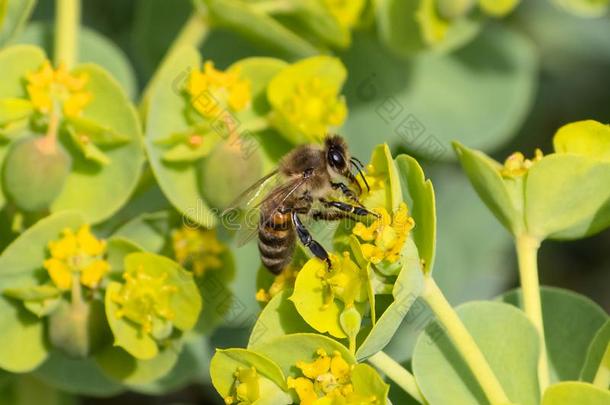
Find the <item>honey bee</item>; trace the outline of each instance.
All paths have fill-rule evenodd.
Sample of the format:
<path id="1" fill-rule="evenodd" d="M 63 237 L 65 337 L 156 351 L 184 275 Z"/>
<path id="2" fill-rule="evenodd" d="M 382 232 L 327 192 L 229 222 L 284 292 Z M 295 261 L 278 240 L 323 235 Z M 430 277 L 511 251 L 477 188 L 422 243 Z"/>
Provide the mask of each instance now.
<path id="1" fill-rule="evenodd" d="M 303 223 L 301 216 L 318 220 L 333 221 L 354 216 L 378 216 L 361 205 L 358 199 L 363 190 L 352 169 L 356 170 L 365 186 L 369 186 L 362 171 L 363 165 L 357 158 L 351 157 L 344 139 L 337 135 L 330 135 L 325 138 L 323 145 L 305 145 L 297 147 L 284 156 L 280 161 L 277 169 L 262 178 L 241 194 L 225 213 L 238 207 L 245 201 L 247 208 L 259 210 L 255 226 L 251 224 L 245 238 L 238 241 L 238 245 L 242 245 L 254 236 L 258 234 L 258 247 L 263 265 L 272 273 L 278 274 L 291 262 L 294 252 L 297 238 L 313 255 L 331 265 L 328 253 L 324 247 L 314 239 Z M 335 195 L 343 195 L 350 203 L 330 199 Z M 269 192 L 261 192 L 272 184 Z"/>

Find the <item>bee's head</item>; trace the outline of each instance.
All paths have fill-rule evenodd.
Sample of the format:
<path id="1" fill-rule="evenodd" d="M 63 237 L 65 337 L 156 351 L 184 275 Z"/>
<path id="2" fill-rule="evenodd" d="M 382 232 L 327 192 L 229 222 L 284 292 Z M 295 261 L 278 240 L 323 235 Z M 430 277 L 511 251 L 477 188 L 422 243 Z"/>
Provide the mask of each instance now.
<path id="1" fill-rule="evenodd" d="M 347 178 L 358 187 L 361 192 L 360 183 L 356 180 L 355 176 L 351 171 L 351 167 L 355 167 L 357 171 L 362 177 L 368 189 L 368 185 L 357 163 L 361 164 L 359 160 L 350 156 L 348 150 L 347 145 L 344 139 L 337 135 L 328 135 L 325 139 L 325 148 L 327 164 L 330 170 L 335 172 Z"/>

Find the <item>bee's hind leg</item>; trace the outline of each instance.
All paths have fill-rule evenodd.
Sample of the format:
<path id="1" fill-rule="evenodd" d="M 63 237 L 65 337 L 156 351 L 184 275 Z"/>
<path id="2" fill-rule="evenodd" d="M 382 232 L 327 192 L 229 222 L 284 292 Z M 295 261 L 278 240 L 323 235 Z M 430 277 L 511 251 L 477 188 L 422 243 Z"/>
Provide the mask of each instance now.
<path id="1" fill-rule="evenodd" d="M 328 253 L 322 245 L 318 242 L 314 240 L 310 233 L 305 227 L 299 218 L 297 212 L 293 211 L 291 215 L 294 226 L 300 241 L 310 250 L 313 255 L 327 263 L 329 270 L 332 266 Z"/>

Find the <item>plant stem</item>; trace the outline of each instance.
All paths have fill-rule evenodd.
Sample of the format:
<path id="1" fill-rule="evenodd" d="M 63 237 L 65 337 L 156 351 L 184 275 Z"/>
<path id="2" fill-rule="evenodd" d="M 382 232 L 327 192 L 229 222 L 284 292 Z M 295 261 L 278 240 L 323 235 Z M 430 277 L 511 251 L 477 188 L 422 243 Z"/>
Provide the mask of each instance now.
<path id="1" fill-rule="evenodd" d="M 78 312 L 81 310 L 84 305 L 82 294 L 82 290 L 80 282 L 80 275 L 76 272 L 72 274 L 71 295 L 71 304 L 73 311 Z"/>
<path id="2" fill-rule="evenodd" d="M 177 36 L 174 40 L 152 76 L 142 94 L 142 101 L 143 109 L 146 110 L 146 104 L 151 90 L 158 79 L 160 73 L 167 62 L 177 50 L 184 46 L 189 46 L 198 47 L 205 39 L 209 31 L 209 25 L 207 20 L 207 16 L 200 11 L 195 10 L 191 15 Z"/>
<path id="3" fill-rule="evenodd" d="M 538 240 L 528 235 L 524 234 L 516 238 L 516 248 L 518 259 L 521 288 L 522 290 L 524 312 L 537 329 L 540 339 L 540 356 L 538 366 L 538 372 L 540 391 L 542 394 L 550 383 L 550 377 L 546 347 L 542 313 L 539 280 L 538 278 L 537 253 L 540 244 Z"/>
<path id="4" fill-rule="evenodd" d="M 433 279 L 429 276 L 425 278 L 423 295 L 421 296 L 427 303 L 461 355 L 471 370 L 481 387 L 490 402 L 494 404 L 510 403 L 510 402 L 497 378 L 480 349 L 470 334 Z"/>
<path id="5" fill-rule="evenodd" d="M 413 375 L 407 370 L 385 353 L 381 351 L 367 359 L 370 363 L 382 372 L 418 402 L 422 404 L 427 404 L 427 403 L 421 392 Z"/>
<path id="6" fill-rule="evenodd" d="M 69 70 L 73 67 L 77 59 L 77 35 L 80 22 L 80 0 L 56 0 L 56 5 L 54 54 L 55 64 L 58 65 L 62 62 Z"/>

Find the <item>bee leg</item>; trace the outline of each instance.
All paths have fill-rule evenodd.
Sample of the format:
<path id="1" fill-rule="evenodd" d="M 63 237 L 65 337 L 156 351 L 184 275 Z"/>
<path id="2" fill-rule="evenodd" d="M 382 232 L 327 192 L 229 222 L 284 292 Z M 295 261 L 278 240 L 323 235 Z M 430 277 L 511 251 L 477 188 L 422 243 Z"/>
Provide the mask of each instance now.
<path id="1" fill-rule="evenodd" d="M 368 210 L 365 208 L 356 206 L 341 202 L 337 201 L 330 201 L 321 199 L 320 201 L 327 207 L 332 207 L 344 212 L 351 213 L 361 216 L 365 216 L 370 215 L 374 216 L 378 218 L 379 216 L 378 214 Z"/>
<path id="2" fill-rule="evenodd" d="M 314 240 L 309 232 L 305 227 L 299 218 L 297 212 L 293 211 L 291 215 L 293 223 L 300 241 L 305 246 L 310 250 L 313 255 L 327 263 L 329 270 L 331 267 L 331 262 L 329 256 L 327 252 L 321 244 Z"/>
<path id="3" fill-rule="evenodd" d="M 352 218 L 350 214 L 346 212 L 340 211 L 312 211 L 311 215 L 314 220 L 319 220 L 332 221 L 344 219 Z"/>
<path id="4" fill-rule="evenodd" d="M 361 207 L 363 207 L 362 203 L 359 201 L 356 193 L 343 183 L 339 182 L 335 183 L 331 182 L 331 187 L 336 190 L 336 189 L 340 189 L 344 196 L 345 196 L 351 200 L 356 204 Z"/>

